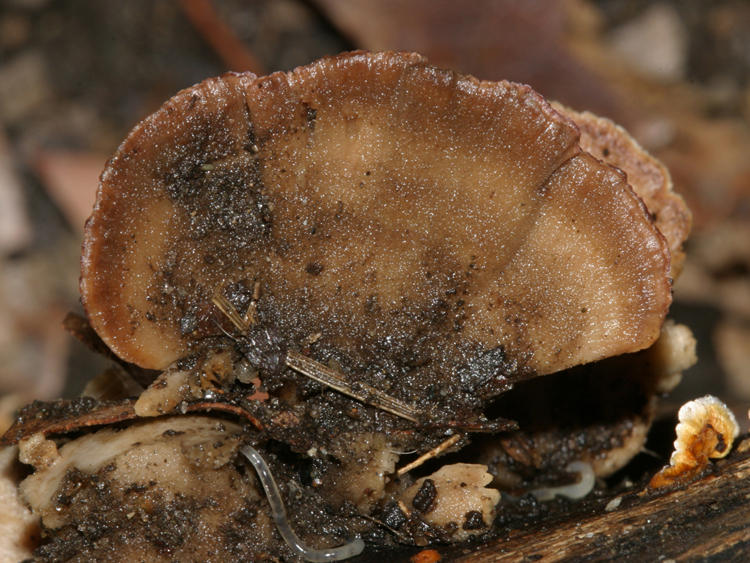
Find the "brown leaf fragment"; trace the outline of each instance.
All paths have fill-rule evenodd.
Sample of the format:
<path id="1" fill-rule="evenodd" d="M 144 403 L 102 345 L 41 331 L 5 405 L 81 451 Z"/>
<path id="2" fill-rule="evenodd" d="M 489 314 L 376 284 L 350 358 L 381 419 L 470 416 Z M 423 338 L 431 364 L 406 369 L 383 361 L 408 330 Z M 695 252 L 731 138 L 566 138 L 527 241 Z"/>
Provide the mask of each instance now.
<path id="1" fill-rule="evenodd" d="M 134 408 L 135 400 L 129 399 L 113 404 L 101 403 L 89 397 L 84 397 L 70 401 L 60 400 L 50 403 L 36 401 L 21 410 L 15 422 L 0 439 L 0 446 L 16 444 L 21 440 L 38 433 L 45 436 L 68 433 L 89 427 L 113 424 L 138 418 Z M 217 400 L 215 401 L 198 401 L 181 405 L 172 412 L 165 412 L 164 415 L 215 411 L 231 414 L 248 421 L 260 429 L 263 425 L 258 418 L 241 406 Z"/>
<path id="2" fill-rule="evenodd" d="M 86 427 L 110 424 L 134 418 L 135 414 L 132 409 L 133 401 L 129 400 L 115 404 L 102 404 L 91 398 L 85 397 L 71 401 L 59 400 L 51 403 L 36 401 L 25 407 L 20 411 L 14 423 L 0 439 L 0 445 L 9 445 L 14 444 L 23 439 L 38 433 L 47 435 L 71 432 Z"/>

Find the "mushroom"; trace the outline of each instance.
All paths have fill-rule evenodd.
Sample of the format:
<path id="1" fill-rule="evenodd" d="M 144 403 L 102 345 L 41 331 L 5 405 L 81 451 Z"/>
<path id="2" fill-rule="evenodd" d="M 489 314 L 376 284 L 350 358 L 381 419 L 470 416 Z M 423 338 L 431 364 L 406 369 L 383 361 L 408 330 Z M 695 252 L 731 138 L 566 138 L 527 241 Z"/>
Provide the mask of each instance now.
<path id="1" fill-rule="evenodd" d="M 570 464 L 578 460 L 590 463 L 596 477 L 608 477 L 623 467 L 643 449 L 656 409 L 658 396 L 670 391 L 679 383 L 682 372 L 697 362 L 695 350 L 696 342 L 688 328 L 669 320 L 664 324 L 659 340 L 649 348 L 640 352 L 607 359 L 597 363 L 574 368 L 561 373 L 521 383 L 498 399 L 491 409 L 519 422 L 520 431 L 480 439 L 481 452 L 477 461 L 486 464 L 495 478 L 495 485 L 507 490 L 520 491 L 538 486 L 537 480 L 544 482 Z"/>
<path id="2" fill-rule="evenodd" d="M 578 126 L 528 87 L 508 82 L 485 82 L 432 67 L 417 54 L 356 52 L 324 59 L 293 71 L 259 78 L 251 74 L 228 74 L 182 91 L 133 130 L 104 170 L 94 212 L 86 225 L 80 290 L 92 326 L 118 356 L 146 368 L 163 369 L 219 333 L 211 297 L 221 291 L 239 308 L 246 307 L 253 284 L 263 289 L 256 313 L 259 325 L 275 332 L 288 348 L 298 348 L 311 334 L 321 335 L 308 351 L 315 360 L 334 360 L 361 381 L 386 387 L 402 400 L 426 407 L 428 385 L 465 407 L 505 391 L 516 381 L 648 347 L 656 340 L 670 303 L 670 248 L 623 173 L 581 149 Z"/>
<path id="3" fill-rule="evenodd" d="M 23 502 L 17 489 L 18 475 L 21 471 L 18 461 L 18 450 L 17 446 L 5 447 L 0 447 L 0 504 L 3 508 L 0 518 L 0 560 L 7 561 L 22 561 L 32 558 L 32 550 L 40 534 L 36 517 Z"/>
<path id="4" fill-rule="evenodd" d="M 444 466 L 433 474 L 419 479 L 402 494 L 402 501 L 405 506 L 413 508 L 412 514 L 416 513 L 426 522 L 444 533 L 446 537 L 454 541 L 461 541 L 486 532 L 494 519 L 496 505 L 500 500 L 500 494 L 497 490 L 485 487 L 492 481 L 492 477 L 487 471 L 487 467 L 479 464 L 456 463 Z"/>
<path id="5" fill-rule="evenodd" d="M 180 92 L 132 131 L 104 170 L 95 207 L 85 229 L 80 292 L 91 326 L 127 369 L 155 379 L 136 401 L 126 402 L 118 421 L 154 417 L 119 433 L 106 429 L 53 450 L 43 436 L 73 427 L 55 420 L 21 421 L 12 436 L 28 437 L 24 425 L 42 434 L 25 444 L 29 459 L 45 459 L 23 486 L 30 502 L 56 531 L 55 548 L 64 548 L 65 531 L 81 528 L 90 517 L 82 504 L 57 511 L 52 499 L 79 483 L 116 481 L 115 495 L 142 485 L 150 469 L 134 462 L 153 454 L 155 480 L 140 498 L 115 498 L 108 506 L 150 503 L 167 508 L 182 483 L 211 482 L 216 495 L 230 497 L 235 521 L 244 517 L 236 489 L 248 498 L 260 527 L 257 549 L 289 556 L 290 550 L 271 541 L 271 518 L 302 557 L 325 558 L 351 556 L 364 546 L 356 534 L 369 534 L 380 523 L 403 541 L 460 540 L 489 531 L 501 493 L 489 487 L 488 464 L 521 483 L 527 475 L 515 466 L 553 472 L 590 466 L 575 495 L 596 476 L 613 472 L 641 447 L 656 394 L 675 384 L 690 346 L 689 334 L 665 340 L 665 318 L 689 216 L 662 168 L 652 162 L 638 175 L 642 150 L 614 125 L 549 104 L 529 87 L 508 82 L 486 82 L 432 67 L 418 54 L 355 52 L 327 58 L 289 72 L 263 76 L 229 73 Z M 262 509 L 254 479 L 245 472 L 236 488 L 237 468 L 225 454 L 215 464 L 185 460 L 186 445 L 203 435 L 235 452 L 239 429 L 230 423 L 221 431 L 186 412 L 217 408 L 253 423 L 242 431 L 253 446 L 242 447 L 270 495 Z M 425 477 L 425 462 L 449 453 L 458 456 L 482 431 L 503 450 L 484 464 L 451 463 Z M 575 408 L 597 400 L 593 415 L 614 412 L 620 417 L 543 427 L 533 422 L 555 414 L 569 396 Z M 603 127 L 616 153 L 607 159 L 596 142 L 597 127 Z M 194 519 L 217 524 L 209 499 Z M 87 549 L 98 543 L 96 531 L 84 534 Z M 418 455 L 396 471 L 400 453 Z M 613 365 L 614 380 L 601 377 Z M 80 502 L 92 501 L 90 486 Z M 134 549 L 144 542 L 133 534 Z"/>
<path id="6" fill-rule="evenodd" d="M 682 246 L 689 234 L 692 223 L 692 216 L 682 197 L 675 193 L 669 172 L 663 164 L 644 150 L 622 127 L 609 120 L 586 111 L 578 112 L 554 102 L 552 106 L 574 121 L 580 130 L 580 146 L 586 151 L 610 165 L 618 168 L 626 173 L 629 184 L 644 203 L 653 217 L 656 226 L 666 239 L 671 253 L 671 276 L 676 279 L 681 271 L 685 256 Z"/>
<path id="7" fill-rule="evenodd" d="M 731 450 L 733 442 L 739 433 L 739 426 L 733 413 L 722 401 L 710 394 L 701 398 L 690 401 L 682 405 L 678 413 L 679 422 L 676 428 L 676 438 L 673 452 L 670 459 L 670 465 L 665 467 L 650 480 L 649 487 L 658 488 L 690 482 L 700 474 L 708 465 L 710 459 L 719 459 L 725 457 Z"/>
<path id="8" fill-rule="evenodd" d="M 45 560 L 67 560 L 71 557 L 98 561 L 105 557 L 121 560 L 162 560 L 166 552 L 175 559 L 214 558 L 217 551 L 227 553 L 227 544 L 235 545 L 234 558 L 261 558 L 263 553 L 285 554 L 276 551 L 281 544 L 275 540 L 272 521 L 263 509 L 265 496 L 256 481 L 242 477 L 232 462 L 242 434 L 240 425 L 206 417 L 185 416 L 154 420 L 132 425 L 125 430 L 104 429 L 81 437 L 62 446 L 54 463 L 41 465 L 20 484 L 21 495 L 41 522 L 48 540 L 35 555 Z M 21 448 L 39 449 L 40 443 L 21 443 Z"/>

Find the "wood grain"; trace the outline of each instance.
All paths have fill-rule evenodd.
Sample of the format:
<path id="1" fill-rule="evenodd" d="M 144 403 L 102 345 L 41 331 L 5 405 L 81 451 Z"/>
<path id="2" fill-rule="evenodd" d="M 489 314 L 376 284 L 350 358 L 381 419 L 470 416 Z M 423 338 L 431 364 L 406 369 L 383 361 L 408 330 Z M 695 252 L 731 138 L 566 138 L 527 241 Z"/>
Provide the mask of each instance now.
<path id="1" fill-rule="evenodd" d="M 746 505 L 750 499 L 750 458 L 743 452 L 710 467 L 711 474 L 681 489 L 667 492 L 647 491 L 625 495 L 619 508 L 610 512 L 603 511 L 608 499 L 603 499 L 600 510 L 585 514 L 574 510 L 564 521 L 553 526 L 543 525 L 508 538 L 496 540 L 460 557 L 458 561 L 487 562 L 516 561 L 627 560 L 637 561 L 714 559 L 724 561 L 741 561 L 750 556 L 750 514 Z"/>

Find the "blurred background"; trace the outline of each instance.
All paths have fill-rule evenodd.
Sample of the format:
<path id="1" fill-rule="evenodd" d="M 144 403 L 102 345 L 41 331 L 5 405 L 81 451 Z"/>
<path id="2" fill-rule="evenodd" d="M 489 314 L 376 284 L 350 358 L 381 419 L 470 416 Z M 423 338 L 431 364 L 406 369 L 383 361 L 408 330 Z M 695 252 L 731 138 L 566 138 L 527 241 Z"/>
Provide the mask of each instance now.
<path id="1" fill-rule="evenodd" d="M 77 287 L 82 229 L 94 201 L 99 175 L 107 160 L 130 129 L 180 89 L 229 70 L 264 73 L 291 69 L 325 55 L 356 48 L 415 50 L 435 63 L 488 80 L 508 79 L 529 84 L 544 95 L 580 110 L 590 110 L 619 122 L 669 167 L 676 185 L 695 215 L 685 271 L 676 283 L 672 317 L 690 326 L 698 339 L 699 362 L 661 407 L 664 417 L 672 417 L 682 402 L 710 392 L 731 405 L 746 430 L 750 388 L 750 8 L 748 0 L 380 0 L 130 0 L 121 3 L 92 0 L 0 0 L 0 412 L 7 418 L 15 407 L 30 400 L 75 396 L 105 364 L 64 332 L 61 322 L 68 311 L 81 311 Z"/>

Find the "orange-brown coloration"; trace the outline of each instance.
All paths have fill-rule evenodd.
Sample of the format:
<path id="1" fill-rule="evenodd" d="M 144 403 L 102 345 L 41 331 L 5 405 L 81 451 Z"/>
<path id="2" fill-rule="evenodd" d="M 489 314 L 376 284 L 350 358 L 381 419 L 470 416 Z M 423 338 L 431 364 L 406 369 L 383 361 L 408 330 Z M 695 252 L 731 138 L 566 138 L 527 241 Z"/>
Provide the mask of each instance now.
<path id="1" fill-rule="evenodd" d="M 652 477 L 649 486 L 655 488 L 687 484 L 696 478 L 706 469 L 710 458 L 722 458 L 728 454 L 739 430 L 736 420 L 730 410 L 715 397 L 707 396 L 687 403 L 681 407 L 679 414 L 680 423 L 676 427 L 677 438 L 674 451 L 670 460 L 670 464 Z"/>
<path id="2" fill-rule="evenodd" d="M 440 561 L 442 557 L 438 551 L 434 549 L 425 549 L 410 557 L 410 563 L 436 563 Z"/>
<path id="3" fill-rule="evenodd" d="M 59 416 L 41 416 L 36 413 L 33 404 L 27 408 L 31 414 L 24 415 L 23 410 L 19 417 L 14 423 L 0 438 L 0 446 L 12 445 L 29 436 L 40 433 L 46 436 L 69 433 L 91 427 L 109 425 L 138 418 L 133 407 L 135 400 L 126 400 L 116 405 L 101 405 L 79 415 L 64 412 L 65 401 L 59 401 L 56 405 L 61 412 Z M 198 401 L 185 406 L 184 411 L 175 410 L 172 414 L 221 412 L 231 414 L 241 419 L 247 420 L 258 429 L 264 428 L 261 421 L 242 407 L 219 401 Z M 247 400 L 253 400 L 255 396 L 250 396 Z"/>
<path id="4" fill-rule="evenodd" d="M 689 483 L 699 476 L 707 467 L 710 453 L 714 451 L 719 441 L 716 432 L 709 424 L 693 436 L 689 443 L 688 448 L 685 452 L 690 461 L 685 461 L 665 467 L 653 476 L 649 483 L 649 487 L 656 488 L 684 485 Z"/>
<path id="5" fill-rule="evenodd" d="M 401 401 L 418 402 L 428 384 L 485 397 L 499 394 L 519 379 L 646 348 L 657 338 L 670 302 L 670 248 L 622 173 L 581 150 L 577 126 L 526 86 L 505 82 L 490 83 L 435 68 L 417 54 L 359 53 L 331 57 L 293 71 L 258 78 L 251 74 L 228 74 L 181 92 L 134 129 L 105 169 L 95 210 L 86 227 L 81 283 L 82 297 L 93 327 L 118 356 L 144 367 L 162 369 L 217 331 L 210 303 L 215 290 L 235 291 L 238 305 L 246 302 L 255 283 L 263 289 L 257 307 L 258 324 L 275 328 L 290 348 L 299 347 L 311 333 L 322 335 L 310 348 L 314 360 L 333 359 L 359 378 L 378 371 Z"/>
<path id="6" fill-rule="evenodd" d="M 247 397 L 247 400 L 265 401 L 269 398 L 269 394 L 264 391 L 260 390 L 262 384 L 259 378 L 255 377 L 251 382 L 255 388 L 255 392 Z"/>

